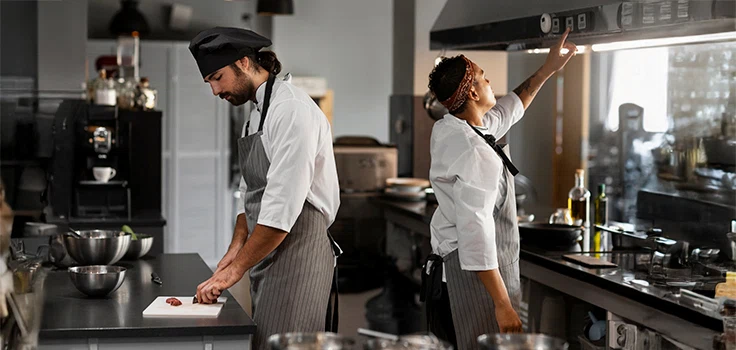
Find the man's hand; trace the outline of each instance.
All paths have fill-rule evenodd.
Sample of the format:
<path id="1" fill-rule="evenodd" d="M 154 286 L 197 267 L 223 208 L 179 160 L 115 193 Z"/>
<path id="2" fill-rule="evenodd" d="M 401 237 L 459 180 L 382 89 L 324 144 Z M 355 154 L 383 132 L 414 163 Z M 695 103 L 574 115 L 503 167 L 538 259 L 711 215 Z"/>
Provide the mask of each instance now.
<path id="1" fill-rule="evenodd" d="M 240 248 L 230 247 L 227 252 L 222 259 L 218 262 L 217 267 L 215 274 L 228 267 L 235 259 L 235 258 L 240 250 Z"/>
<path id="2" fill-rule="evenodd" d="M 208 304 L 215 303 L 223 291 L 231 287 L 243 277 L 244 273 L 239 267 L 238 264 L 230 264 L 229 266 L 217 272 L 209 279 L 198 286 L 196 296 L 199 303 Z"/>
<path id="3" fill-rule="evenodd" d="M 499 327 L 501 333 L 523 333 L 522 323 L 517 313 L 510 304 L 497 305 L 495 310 L 495 314 Z"/>
<path id="4" fill-rule="evenodd" d="M 569 27 L 562 35 L 559 41 L 555 45 L 550 48 L 550 51 L 542 68 L 550 75 L 551 75 L 563 68 L 576 53 L 577 48 L 575 44 L 566 40 L 570 31 Z M 564 54 L 561 51 L 566 48 L 568 52 Z"/>

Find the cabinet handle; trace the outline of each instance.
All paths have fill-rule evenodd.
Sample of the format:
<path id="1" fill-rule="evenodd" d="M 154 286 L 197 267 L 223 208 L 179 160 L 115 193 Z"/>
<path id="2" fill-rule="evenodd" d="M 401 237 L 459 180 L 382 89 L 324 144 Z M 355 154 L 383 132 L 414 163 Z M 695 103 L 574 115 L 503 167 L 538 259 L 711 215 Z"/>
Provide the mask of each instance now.
<path id="1" fill-rule="evenodd" d="M 402 134 L 404 130 L 404 126 L 405 124 L 403 119 L 399 119 L 395 121 L 394 125 L 394 129 L 396 133 Z"/>

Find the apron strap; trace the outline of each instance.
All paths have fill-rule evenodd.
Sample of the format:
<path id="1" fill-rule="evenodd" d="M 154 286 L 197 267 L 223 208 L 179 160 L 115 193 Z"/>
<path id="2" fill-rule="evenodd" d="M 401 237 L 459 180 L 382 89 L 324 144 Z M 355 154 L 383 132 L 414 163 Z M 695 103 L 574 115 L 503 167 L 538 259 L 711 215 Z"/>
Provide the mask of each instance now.
<path id="1" fill-rule="evenodd" d="M 270 104 L 271 96 L 275 79 L 275 75 L 269 73 L 269 77 L 266 84 L 266 88 L 264 96 L 263 106 L 263 110 L 261 111 L 261 115 L 258 132 L 263 131 L 263 126 L 265 121 Z"/>
<path id="2" fill-rule="evenodd" d="M 339 309 L 338 272 L 338 268 L 336 263 L 336 259 L 342 254 L 342 250 L 336 242 L 329 231 L 327 231 L 335 259 L 335 264 L 331 288 L 327 311 L 326 319 L 325 330 L 329 332 L 338 333 L 339 317 Z M 332 297 L 334 294 L 334 303 Z"/>
<path id="3" fill-rule="evenodd" d="M 422 268 L 422 285 L 420 291 L 420 301 L 425 303 L 425 313 L 427 316 L 427 329 L 430 330 L 430 325 L 433 324 L 432 315 L 433 315 L 431 311 L 434 306 L 434 302 L 440 300 L 442 296 L 443 258 L 436 254 L 430 254 L 427 258 L 425 263 Z M 429 265 L 429 271 L 427 271 L 427 267 Z M 428 262 L 432 262 L 431 266 Z"/>
<path id="4" fill-rule="evenodd" d="M 501 146 L 496 143 L 496 138 L 492 135 L 485 135 L 478 130 L 474 127 L 467 121 L 466 122 L 471 128 L 473 130 L 486 141 L 487 144 L 492 147 L 492 148 L 501 158 L 505 166 L 506 166 L 513 176 L 516 176 L 519 172 L 519 171 L 504 152 Z"/>

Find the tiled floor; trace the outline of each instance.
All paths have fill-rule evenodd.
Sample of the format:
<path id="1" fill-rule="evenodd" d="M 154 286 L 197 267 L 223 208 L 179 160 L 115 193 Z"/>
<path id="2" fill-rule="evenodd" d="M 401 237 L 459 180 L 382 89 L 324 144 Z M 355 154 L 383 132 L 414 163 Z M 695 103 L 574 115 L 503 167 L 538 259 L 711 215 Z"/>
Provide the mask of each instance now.
<path id="1" fill-rule="evenodd" d="M 379 294 L 381 290 L 377 289 L 355 294 L 340 294 L 339 299 L 339 333 L 348 336 L 357 336 L 357 328 L 367 328 L 367 322 L 365 318 L 365 303 L 371 298 Z M 251 306 L 251 301 L 247 276 L 229 290 L 238 302 L 250 316 Z"/>

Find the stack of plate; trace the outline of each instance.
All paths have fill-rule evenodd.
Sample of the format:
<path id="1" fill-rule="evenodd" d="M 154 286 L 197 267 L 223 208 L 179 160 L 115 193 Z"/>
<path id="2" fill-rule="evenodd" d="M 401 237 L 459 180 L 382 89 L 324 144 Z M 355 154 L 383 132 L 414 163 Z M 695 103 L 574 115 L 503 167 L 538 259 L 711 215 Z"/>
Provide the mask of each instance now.
<path id="1" fill-rule="evenodd" d="M 385 195 L 393 199 L 413 201 L 420 201 L 425 200 L 426 196 L 425 189 L 430 186 L 430 182 L 426 179 L 412 178 L 390 178 L 386 180 Z"/>

